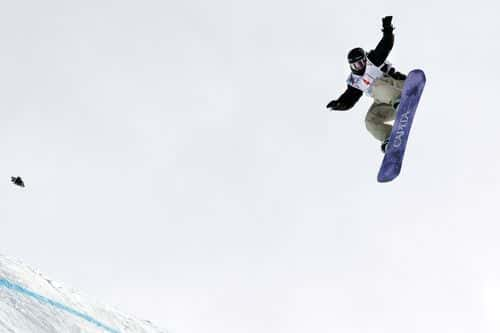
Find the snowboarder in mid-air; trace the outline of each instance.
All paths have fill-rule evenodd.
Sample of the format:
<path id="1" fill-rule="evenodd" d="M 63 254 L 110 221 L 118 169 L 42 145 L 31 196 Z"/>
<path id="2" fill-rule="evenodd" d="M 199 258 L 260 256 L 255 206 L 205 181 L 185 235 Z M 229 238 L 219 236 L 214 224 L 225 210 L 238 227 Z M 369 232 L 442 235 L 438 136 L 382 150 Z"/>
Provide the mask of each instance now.
<path id="1" fill-rule="evenodd" d="M 22 179 L 18 176 L 19 177 L 11 177 L 11 179 L 12 183 L 16 185 L 21 187 L 25 187 L 25 185 Z"/>
<path id="2" fill-rule="evenodd" d="M 338 111 L 343 111 L 351 109 L 361 97 L 364 93 L 373 98 L 374 100 L 366 115 L 365 122 L 367 130 L 378 140 L 381 142 L 381 149 L 385 153 L 386 149 L 392 129 L 390 122 L 394 121 L 404 83 L 407 76 L 399 72 L 387 61 L 388 56 L 393 47 L 394 39 L 392 20 L 392 16 L 387 16 L 382 19 L 383 32 L 383 36 L 375 49 L 366 53 L 364 49 L 358 47 L 349 51 L 347 56 L 351 71 L 347 81 L 347 89 L 339 98 L 328 103 L 327 108 Z"/>

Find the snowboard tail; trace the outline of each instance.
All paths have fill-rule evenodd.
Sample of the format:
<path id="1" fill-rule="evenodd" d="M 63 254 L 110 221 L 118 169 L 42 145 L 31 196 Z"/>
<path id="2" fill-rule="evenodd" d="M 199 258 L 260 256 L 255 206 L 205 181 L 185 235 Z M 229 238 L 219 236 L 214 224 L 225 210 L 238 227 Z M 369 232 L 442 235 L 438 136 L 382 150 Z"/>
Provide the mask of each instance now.
<path id="1" fill-rule="evenodd" d="M 417 69 L 411 71 L 408 75 L 403 88 L 399 105 L 397 109 L 397 114 L 382 163 L 378 175 L 378 182 L 390 182 L 400 174 L 409 134 L 417 107 L 426 82 L 425 73 L 421 70 Z"/>

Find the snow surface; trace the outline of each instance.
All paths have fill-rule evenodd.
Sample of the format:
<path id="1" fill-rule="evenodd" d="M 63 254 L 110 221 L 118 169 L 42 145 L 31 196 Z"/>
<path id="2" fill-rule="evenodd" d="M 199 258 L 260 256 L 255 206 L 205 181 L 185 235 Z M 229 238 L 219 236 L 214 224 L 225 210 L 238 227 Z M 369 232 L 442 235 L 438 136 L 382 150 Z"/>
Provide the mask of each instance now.
<path id="1" fill-rule="evenodd" d="M 23 332 L 36 333 L 71 332 L 109 332 L 113 333 L 122 332 L 167 332 L 154 326 L 148 321 L 139 320 L 123 314 L 109 307 L 100 304 L 71 290 L 66 289 L 40 273 L 16 260 L 0 255 L 0 332 Z"/>

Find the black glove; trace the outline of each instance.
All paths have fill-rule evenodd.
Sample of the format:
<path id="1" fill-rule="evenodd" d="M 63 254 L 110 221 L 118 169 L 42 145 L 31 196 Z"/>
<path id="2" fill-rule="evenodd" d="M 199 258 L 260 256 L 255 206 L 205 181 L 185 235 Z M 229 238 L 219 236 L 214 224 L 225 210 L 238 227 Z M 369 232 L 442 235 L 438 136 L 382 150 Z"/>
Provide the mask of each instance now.
<path id="1" fill-rule="evenodd" d="M 395 29 L 394 28 L 392 25 L 392 16 L 385 16 L 382 20 L 383 32 L 391 32 Z"/>
<path id="2" fill-rule="evenodd" d="M 406 80 L 407 76 L 406 75 L 399 72 L 394 69 L 396 68 L 391 68 L 388 72 L 387 74 L 391 77 L 397 80 Z"/>
<path id="3" fill-rule="evenodd" d="M 328 103 L 326 107 L 332 110 L 333 111 L 340 111 L 347 110 L 345 103 L 341 103 L 340 101 L 336 100 L 332 100 L 332 101 Z"/>
<path id="4" fill-rule="evenodd" d="M 329 102 L 326 107 L 330 109 L 335 110 L 336 106 L 339 104 L 337 100 L 333 100 Z"/>

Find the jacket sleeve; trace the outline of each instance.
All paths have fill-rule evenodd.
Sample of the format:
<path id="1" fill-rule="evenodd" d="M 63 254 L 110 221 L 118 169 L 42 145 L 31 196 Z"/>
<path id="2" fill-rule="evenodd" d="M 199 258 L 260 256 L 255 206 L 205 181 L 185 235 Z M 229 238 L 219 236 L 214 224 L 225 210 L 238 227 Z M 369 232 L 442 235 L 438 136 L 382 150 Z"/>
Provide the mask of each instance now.
<path id="1" fill-rule="evenodd" d="M 335 109 L 342 111 L 351 109 L 358 101 L 361 97 L 362 97 L 363 93 L 362 91 L 358 89 L 348 85 L 348 86 L 345 92 L 337 99 L 338 103 L 338 107 Z"/>
<path id="2" fill-rule="evenodd" d="M 389 54 L 393 47 L 394 43 L 394 35 L 392 29 L 384 29 L 382 38 L 377 45 L 375 49 L 370 51 L 367 57 L 373 64 L 377 66 L 381 66 L 386 60 Z"/>

